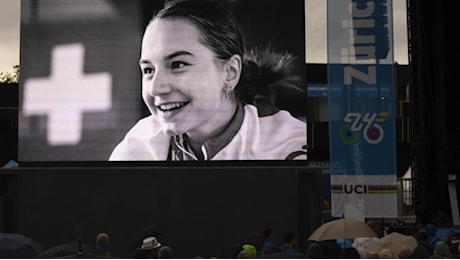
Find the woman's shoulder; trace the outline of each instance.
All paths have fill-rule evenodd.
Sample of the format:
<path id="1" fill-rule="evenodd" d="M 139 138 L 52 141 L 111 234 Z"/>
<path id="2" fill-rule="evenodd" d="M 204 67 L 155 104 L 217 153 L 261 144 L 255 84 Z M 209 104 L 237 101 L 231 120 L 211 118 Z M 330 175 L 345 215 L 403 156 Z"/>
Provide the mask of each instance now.
<path id="1" fill-rule="evenodd" d="M 266 127 L 270 127 L 270 125 L 276 125 L 283 128 L 291 128 L 298 129 L 306 134 L 306 120 L 299 118 L 293 116 L 289 111 L 285 110 L 277 110 L 270 114 L 261 114 L 258 109 L 258 108 L 253 105 L 244 105 L 245 111 L 245 115 L 247 115 L 248 120 L 259 123 L 262 126 Z"/>
<path id="2" fill-rule="evenodd" d="M 166 152 L 169 146 L 169 137 L 162 133 L 160 128 L 156 126 L 156 121 L 151 115 L 138 121 L 127 133 L 123 139 L 115 148 L 108 159 L 113 161 L 120 160 L 165 160 L 167 156 Z"/>
<path id="3" fill-rule="evenodd" d="M 245 105 L 245 116 L 242 128 L 249 140 L 252 140 L 253 149 L 256 154 L 259 152 L 268 156 L 265 157 L 272 158 L 267 154 L 273 154 L 280 159 L 289 158 L 293 153 L 298 154 L 306 154 L 307 134 L 307 130 L 306 123 L 301 120 L 294 117 L 288 111 L 282 110 L 270 115 L 260 117 L 256 107 L 252 105 Z"/>
<path id="4" fill-rule="evenodd" d="M 151 137 L 153 132 L 154 136 L 157 133 L 161 132 L 161 128 L 156 119 L 151 115 L 143 118 L 137 121 L 131 129 L 127 132 L 126 136 L 131 137 L 136 137 L 140 138 L 145 137 Z"/>

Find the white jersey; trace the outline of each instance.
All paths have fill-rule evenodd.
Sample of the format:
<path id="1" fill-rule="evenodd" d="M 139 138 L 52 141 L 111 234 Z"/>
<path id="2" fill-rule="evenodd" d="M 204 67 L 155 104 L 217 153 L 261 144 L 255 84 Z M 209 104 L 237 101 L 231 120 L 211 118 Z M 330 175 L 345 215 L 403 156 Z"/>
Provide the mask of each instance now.
<path id="1" fill-rule="evenodd" d="M 306 123 L 294 117 L 287 111 L 281 110 L 272 115 L 259 117 L 258 112 L 256 107 L 252 105 L 245 105 L 241 115 L 242 122 L 232 122 L 231 125 L 240 124 L 242 125 L 231 134 L 231 138 L 223 146 L 216 149 L 209 144 L 214 142 L 207 143 L 201 148 L 204 154 L 205 160 L 276 160 L 307 159 L 306 151 L 307 149 L 307 132 Z M 123 140 L 116 146 L 109 159 L 111 161 L 133 161 L 160 160 L 162 161 L 171 160 L 171 144 L 175 142 L 173 138 L 163 133 L 159 124 L 152 115 L 142 119 L 128 132 Z"/>

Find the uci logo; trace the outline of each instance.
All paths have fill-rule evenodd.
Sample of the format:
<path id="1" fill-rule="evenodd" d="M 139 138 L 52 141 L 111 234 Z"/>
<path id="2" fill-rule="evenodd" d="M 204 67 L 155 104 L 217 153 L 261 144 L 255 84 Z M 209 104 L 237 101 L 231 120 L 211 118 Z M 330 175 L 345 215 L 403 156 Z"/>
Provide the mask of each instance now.
<path id="1" fill-rule="evenodd" d="M 367 194 L 368 188 L 368 186 L 366 185 L 343 185 L 343 189 L 344 193 L 349 194 L 353 193 L 360 194 Z"/>

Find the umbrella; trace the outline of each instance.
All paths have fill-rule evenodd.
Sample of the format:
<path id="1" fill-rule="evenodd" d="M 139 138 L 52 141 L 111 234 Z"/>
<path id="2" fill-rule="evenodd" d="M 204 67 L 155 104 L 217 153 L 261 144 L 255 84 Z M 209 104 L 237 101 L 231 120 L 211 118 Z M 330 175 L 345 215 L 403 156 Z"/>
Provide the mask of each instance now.
<path id="1" fill-rule="evenodd" d="M 374 231 L 365 223 L 361 221 L 345 218 L 335 220 L 325 223 L 316 229 L 311 235 L 308 240 L 320 241 L 327 240 L 333 240 L 346 238 L 367 237 L 377 237 Z"/>
<path id="2" fill-rule="evenodd" d="M 405 235 L 397 232 L 393 232 L 371 243 L 369 249 L 371 251 L 378 252 L 382 249 L 387 248 L 385 249 L 390 249 L 393 256 L 398 256 L 401 249 L 405 246 L 409 247 L 412 251 L 417 245 L 417 240 L 412 236 Z"/>
<path id="3" fill-rule="evenodd" d="M 0 258 L 4 259 L 7 258 L 33 258 L 42 252 L 43 252 L 43 247 L 36 241 L 22 234 L 18 233 L 0 233 Z"/>
<path id="4" fill-rule="evenodd" d="M 97 249 L 93 247 L 82 243 L 81 244 L 81 240 L 65 244 L 52 246 L 37 257 L 38 258 L 102 258 L 103 256 Z"/>

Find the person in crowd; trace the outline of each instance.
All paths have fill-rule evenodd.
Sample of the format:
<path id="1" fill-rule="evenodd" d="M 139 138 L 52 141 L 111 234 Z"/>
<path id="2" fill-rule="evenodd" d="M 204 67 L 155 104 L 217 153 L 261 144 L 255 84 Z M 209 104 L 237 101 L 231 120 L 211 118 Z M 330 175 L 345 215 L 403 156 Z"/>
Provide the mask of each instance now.
<path id="1" fill-rule="evenodd" d="M 410 256 L 412 253 L 412 249 L 406 246 L 403 246 L 400 250 L 398 254 L 398 258 L 402 259 L 406 259 L 411 257 Z"/>
<path id="2" fill-rule="evenodd" d="M 172 259 L 173 257 L 173 251 L 171 247 L 169 246 L 163 245 L 165 246 L 161 246 L 158 252 L 158 258 L 163 259 Z"/>
<path id="3" fill-rule="evenodd" d="M 242 259 L 249 259 L 256 258 L 257 256 L 257 250 L 255 247 L 255 246 L 249 244 L 245 244 L 242 246 L 242 250 L 238 253 L 237 258 Z"/>
<path id="4" fill-rule="evenodd" d="M 263 232 L 264 237 L 265 239 L 261 249 L 261 256 L 265 255 L 266 254 L 277 252 L 279 252 L 279 248 L 275 243 L 275 232 L 271 229 L 273 228 L 266 228 Z"/>
<path id="5" fill-rule="evenodd" d="M 106 257 L 111 257 L 111 255 L 109 247 L 109 236 L 107 233 L 103 232 L 101 233 L 99 233 L 96 237 L 95 247 L 98 252 L 102 255 Z"/>
<path id="6" fill-rule="evenodd" d="M 430 258 L 432 254 L 430 253 L 429 248 L 427 241 L 427 234 L 424 232 L 415 232 L 413 236 L 414 236 L 417 242 L 417 245 L 413 250 L 409 258 L 414 259 L 426 259 Z"/>
<path id="7" fill-rule="evenodd" d="M 240 251 L 237 256 L 238 259 L 249 259 L 256 258 L 248 251 L 243 249 L 243 250 Z"/>
<path id="8" fill-rule="evenodd" d="M 451 256 L 450 248 L 449 248 L 448 244 L 444 241 L 437 241 L 434 248 L 432 256 L 433 258 L 433 256 L 441 258 L 450 258 Z"/>
<path id="9" fill-rule="evenodd" d="M 261 48 L 255 47 L 247 51 L 240 28 L 233 14 L 219 1 L 190 0 L 188 1 L 167 1 L 165 7 L 153 16 L 143 35 L 140 62 L 140 67 L 142 74 L 142 97 L 151 115 L 139 120 L 112 152 L 108 160 L 163 160 L 171 161 L 194 160 L 291 160 L 296 159 L 307 160 L 306 119 L 299 119 L 280 106 L 278 96 L 291 96 L 290 102 L 304 96 L 305 88 L 298 75 L 293 75 L 296 57 L 286 52 L 276 52 L 271 48 Z"/>
<path id="10" fill-rule="evenodd" d="M 150 223 L 145 226 L 144 226 L 139 230 L 131 237 L 129 241 L 129 245 L 130 249 L 134 251 L 141 247 L 142 243 L 143 245 L 143 240 L 148 237 L 159 237 L 163 235 L 163 232 L 161 226 L 157 223 Z"/>
<path id="11" fill-rule="evenodd" d="M 353 247 L 347 247 L 349 248 L 345 248 L 342 253 L 340 258 L 343 259 L 360 259 L 361 257 L 361 256 L 357 249 Z"/>
<path id="12" fill-rule="evenodd" d="M 427 241 L 429 248 L 431 254 L 433 254 L 434 248 L 436 244 L 438 241 L 442 241 L 442 239 L 437 236 L 437 227 L 433 224 L 427 224 L 424 228 L 424 230 L 427 236 Z"/>
<path id="13" fill-rule="evenodd" d="M 280 246 L 277 244 L 271 244 L 263 251 L 265 252 L 261 252 L 261 256 L 266 256 L 273 253 L 280 253 L 281 251 Z"/>
<path id="14" fill-rule="evenodd" d="M 337 240 L 333 239 L 335 240 L 328 240 L 318 241 L 319 244 L 322 248 L 325 255 L 325 258 L 334 259 L 339 259 L 342 254 L 343 250 L 339 244 L 338 246 Z"/>
<path id="15" fill-rule="evenodd" d="M 447 232 L 445 236 L 445 241 L 447 244 L 450 250 L 451 255 L 453 256 L 458 256 L 459 252 L 458 250 L 460 239 L 460 234 L 452 230 L 451 230 Z M 457 258 L 459 257 L 455 257 Z"/>
<path id="16" fill-rule="evenodd" d="M 354 240 L 353 238 L 341 238 L 336 240 L 338 245 L 343 249 L 341 250 L 345 250 L 347 248 L 352 247 Z"/>
<path id="17" fill-rule="evenodd" d="M 451 244 L 449 244 L 450 249 L 451 247 L 452 258 L 460 259 L 460 233 L 456 232 L 455 233 L 453 237 L 452 236 Z"/>
<path id="18" fill-rule="evenodd" d="M 146 259 L 150 258 L 150 257 L 147 251 L 143 249 L 141 248 L 143 247 L 139 247 L 135 249 L 133 255 L 133 259 Z"/>
<path id="19" fill-rule="evenodd" d="M 360 254 L 363 259 L 366 255 L 372 243 L 378 240 L 379 240 L 379 238 L 383 236 L 383 230 L 379 224 L 373 221 L 368 221 L 367 224 L 376 234 L 379 237 L 358 237 L 353 240 L 352 247 L 356 248 Z"/>
<path id="20" fill-rule="evenodd" d="M 149 259 L 150 258 L 158 258 L 158 253 L 162 245 L 157 239 L 156 237 L 148 237 L 144 239 L 141 247 L 147 254 Z"/>
<path id="21" fill-rule="evenodd" d="M 296 248 L 297 240 L 297 236 L 295 232 L 286 232 L 285 236 L 284 237 L 284 243 L 280 248 L 280 252 L 285 253 L 295 253 L 297 252 Z"/>
<path id="22" fill-rule="evenodd" d="M 321 259 L 325 258 L 325 253 L 324 255 L 323 249 L 317 242 L 313 242 L 309 244 L 307 248 L 306 257 L 312 259 Z"/>

